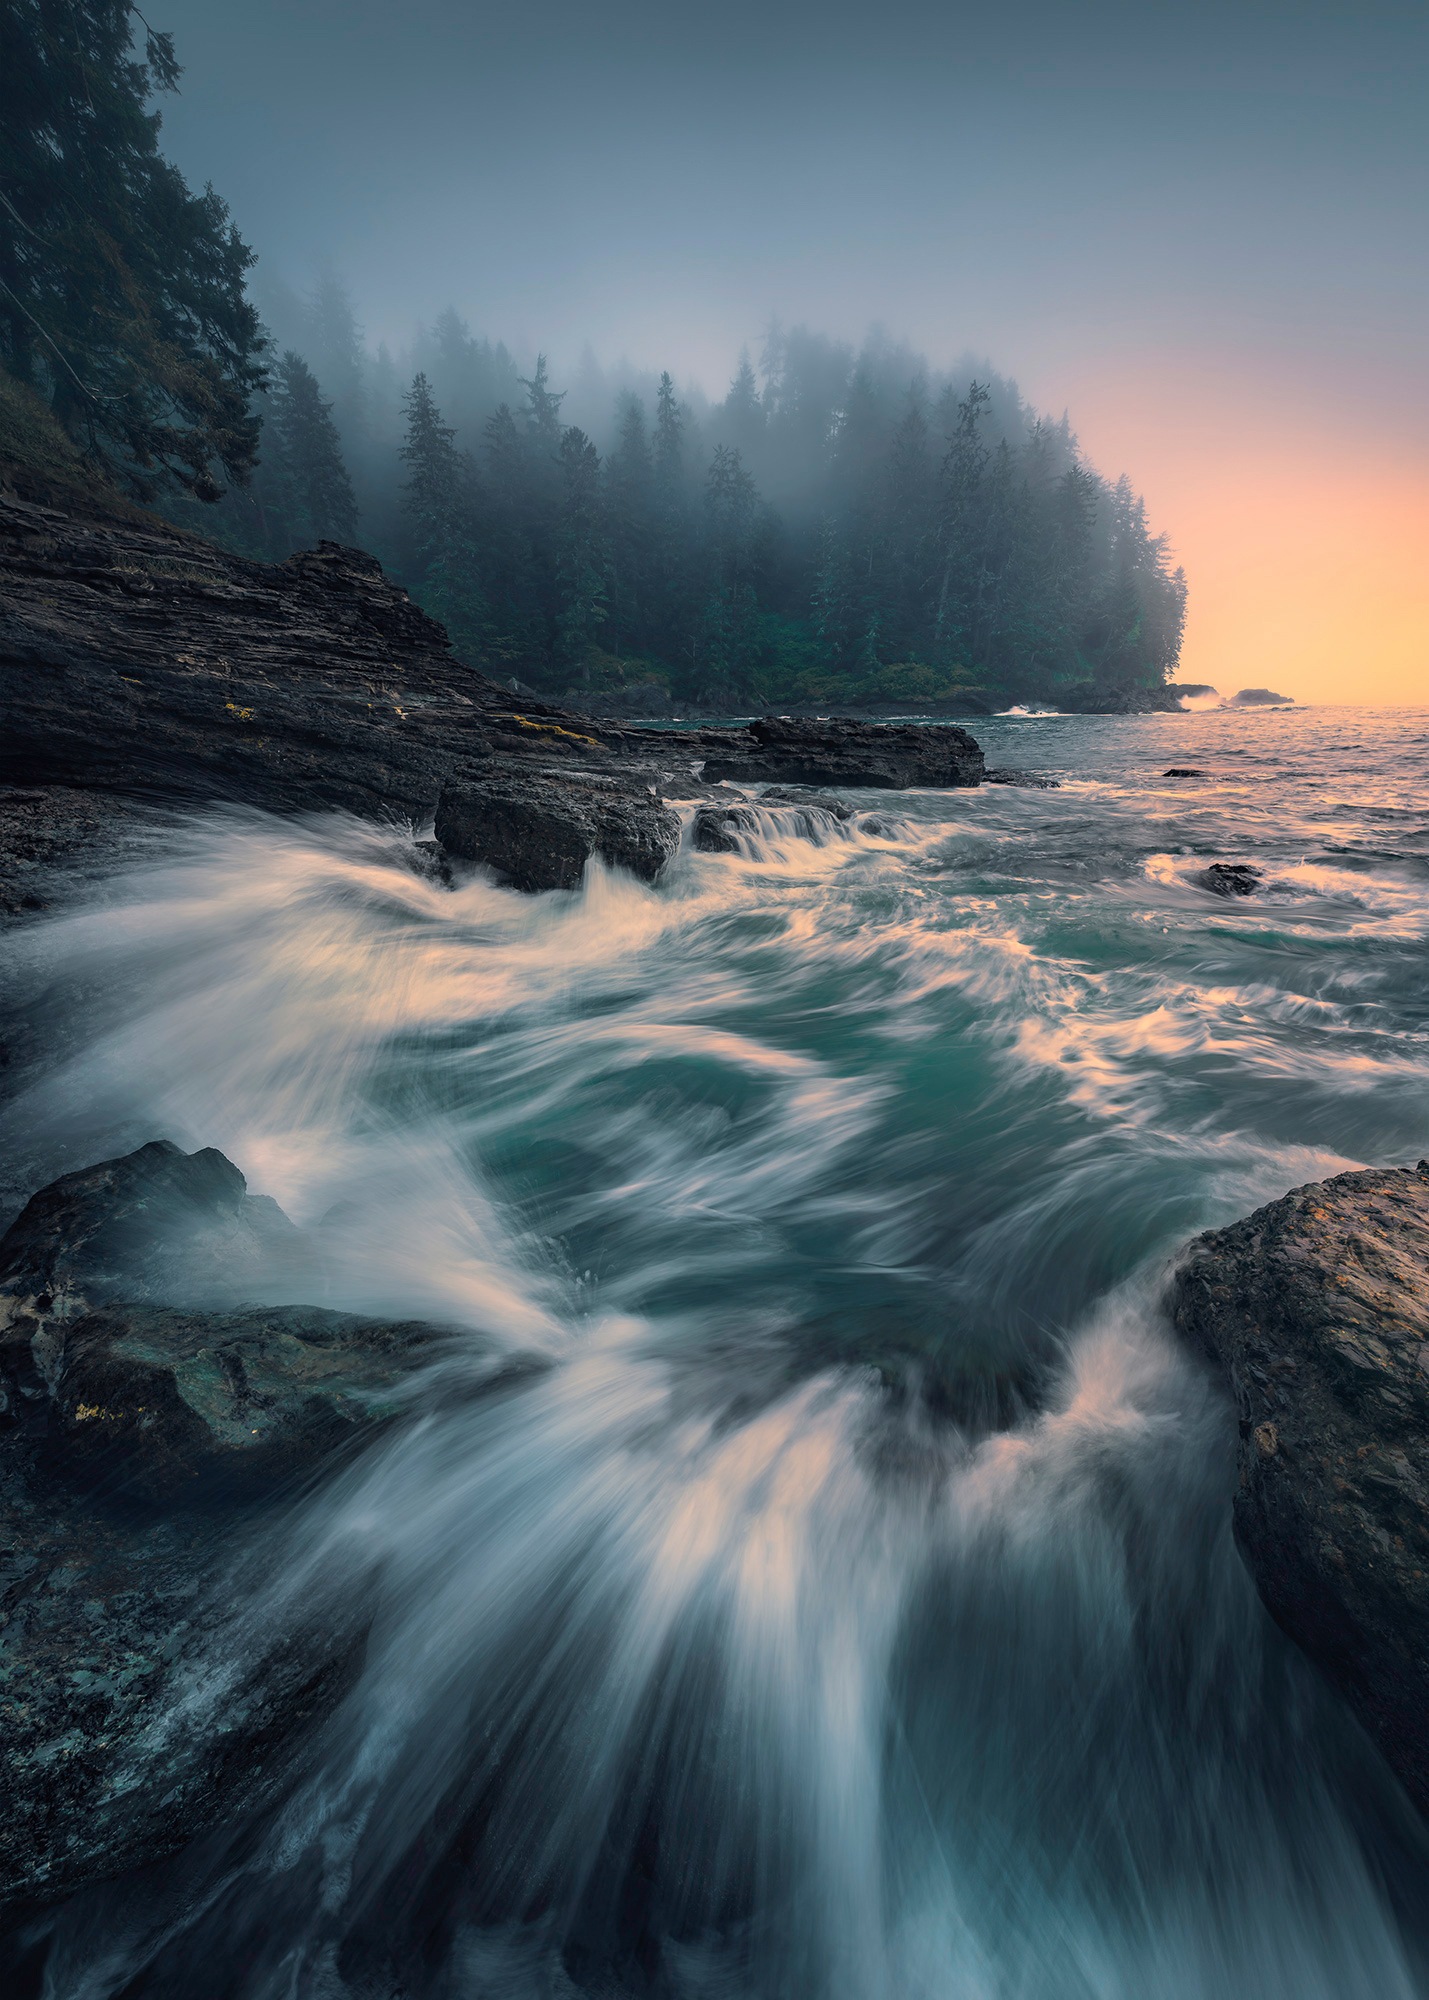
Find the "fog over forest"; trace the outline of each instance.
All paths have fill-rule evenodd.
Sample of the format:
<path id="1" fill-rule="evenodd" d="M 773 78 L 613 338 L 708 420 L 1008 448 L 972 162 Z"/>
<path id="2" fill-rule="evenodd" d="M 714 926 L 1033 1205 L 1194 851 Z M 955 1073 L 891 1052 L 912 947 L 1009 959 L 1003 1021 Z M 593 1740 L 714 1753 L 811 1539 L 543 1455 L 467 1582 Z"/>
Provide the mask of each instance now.
<path id="1" fill-rule="evenodd" d="M 235 486 L 216 508 L 176 503 L 177 516 L 251 555 L 277 560 L 324 537 L 358 542 L 374 551 L 449 630 L 460 654 L 505 680 L 609 708 L 738 707 L 768 702 L 975 709 L 1007 699 L 1044 698 L 1075 705 L 1161 684 L 1177 665 L 1187 587 L 1126 479 L 1110 483 L 1082 459 L 1068 418 L 1039 415 L 990 364 L 970 357 L 946 373 L 879 331 L 857 349 L 807 328 L 770 324 L 757 354 L 742 353 L 721 401 L 664 373 L 603 369 L 589 350 L 572 376 L 557 378 L 542 354 L 524 366 L 505 345 L 446 310 L 402 352 L 367 348 L 343 282 L 326 273 L 303 295 L 278 285 L 263 295 L 272 377 L 257 399 L 261 458 L 249 488 Z"/>

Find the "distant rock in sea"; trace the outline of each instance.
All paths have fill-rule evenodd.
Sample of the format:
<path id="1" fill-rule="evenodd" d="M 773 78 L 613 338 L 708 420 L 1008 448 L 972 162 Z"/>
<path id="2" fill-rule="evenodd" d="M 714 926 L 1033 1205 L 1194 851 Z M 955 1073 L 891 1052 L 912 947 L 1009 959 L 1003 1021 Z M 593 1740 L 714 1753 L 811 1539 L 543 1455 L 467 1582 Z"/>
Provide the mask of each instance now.
<path id="1" fill-rule="evenodd" d="M 1231 697 L 1226 705 L 1241 707 L 1256 707 L 1294 705 L 1294 698 L 1265 688 L 1248 688 L 1239 691 Z"/>

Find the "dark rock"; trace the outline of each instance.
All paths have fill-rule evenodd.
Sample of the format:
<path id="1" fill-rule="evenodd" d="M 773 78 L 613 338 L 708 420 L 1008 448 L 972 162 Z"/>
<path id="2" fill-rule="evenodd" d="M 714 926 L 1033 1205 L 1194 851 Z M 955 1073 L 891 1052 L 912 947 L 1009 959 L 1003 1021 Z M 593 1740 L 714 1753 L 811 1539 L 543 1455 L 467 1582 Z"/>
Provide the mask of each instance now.
<path id="1" fill-rule="evenodd" d="M 1168 778 L 1188 778 L 1205 776 L 1204 772 L 1198 768 L 1192 767 L 1169 767 L 1162 775 Z"/>
<path id="2" fill-rule="evenodd" d="M 1240 690 L 1230 698 L 1230 705 L 1244 707 L 1294 705 L 1294 698 L 1263 688 L 1250 688 Z"/>
<path id="3" fill-rule="evenodd" d="M 605 787 L 515 772 L 446 782 L 441 793 L 436 816 L 436 836 L 444 848 L 457 858 L 494 867 L 519 889 L 537 890 L 578 887 L 586 861 L 595 855 L 650 882 L 678 846 L 679 818 L 645 787 L 616 781 Z"/>
<path id="4" fill-rule="evenodd" d="M 983 781 L 989 784 L 1043 790 L 1060 788 L 1062 782 L 1042 774 L 1009 768 L 986 770 Z"/>
<path id="5" fill-rule="evenodd" d="M 1213 863 L 1197 877 L 1201 885 L 1220 895 L 1245 897 L 1254 894 L 1258 883 L 1263 879 L 1262 871 L 1248 864 Z"/>
<path id="6" fill-rule="evenodd" d="M 0 1793 L 0 1916 L 12 1922 L 84 1885 L 160 1859 L 218 1824 L 234 1820 L 271 1793 L 307 1732 L 340 1701 L 360 1665 L 366 1615 L 355 1601 L 330 1603 L 282 1642 L 233 1665 L 220 1708 L 171 1727 L 160 1726 L 182 1675 L 224 1645 L 226 1605 L 213 1584 L 231 1569 L 251 1522 L 198 1508 L 163 1513 L 110 1510 L 43 1477 L 22 1442 L 0 1443 Z"/>
<path id="7" fill-rule="evenodd" d="M 1349 1173 L 1298 1189 L 1231 1227 L 1198 1237 L 1173 1280 L 1170 1305 L 1176 1326 L 1223 1371 L 1235 1401 L 1239 1431 L 1239 1482 L 1233 1507 L 1236 1538 L 1271 1614 L 1349 1701 L 1421 1808 L 1429 1812 L 1429 1162 L 1417 1168 Z"/>
<path id="8" fill-rule="evenodd" d="M 116 1289 L 152 1296 L 163 1291 L 166 1255 L 175 1258 L 176 1286 L 223 1287 L 252 1270 L 250 1257 L 298 1236 L 274 1204 L 249 1196 L 239 1170 L 213 1149 L 187 1156 L 159 1142 L 59 1181 L 35 1197 L 0 1245 L 0 1393 L 0 1797 L 0 1907 L 19 1910 L 156 1859 L 257 1804 L 280 1780 L 299 1741 L 337 1703 L 360 1663 L 366 1610 L 351 1593 L 310 1606 L 306 1622 L 235 1657 L 226 1584 L 278 1498 L 418 1401 L 421 1365 L 450 1350 L 451 1330 L 297 1306 L 212 1313 L 131 1298 L 95 1304 Z M 171 1728 L 159 1726 L 187 1668 L 210 1669 L 216 1652 L 232 1676 L 221 1701 Z M 463 1334 L 467 1392 L 483 1395 L 541 1362 L 486 1363 Z"/>
<path id="9" fill-rule="evenodd" d="M 712 781 L 793 783 L 814 786 L 854 786 L 890 789 L 970 787 L 982 781 L 984 756 L 972 736 L 954 724 L 875 724 L 849 720 L 815 721 L 766 716 L 748 726 L 745 743 L 712 749 L 705 759 L 704 776 Z"/>
<path id="10" fill-rule="evenodd" d="M 398 1412 L 397 1390 L 419 1359 L 431 1358 L 451 1336 L 424 1322 L 391 1322 L 300 1306 L 217 1313 L 145 1305 L 115 1305 L 63 1323 L 21 1313 L 11 1318 L 0 1347 L 13 1385 L 12 1409 L 42 1441 L 45 1467 L 79 1486 L 96 1486 L 126 1500 L 193 1504 L 268 1492 L 317 1468 L 335 1449 Z M 42 1398 L 21 1371 L 39 1352 Z"/>
<path id="11" fill-rule="evenodd" d="M 215 1148 L 187 1155 L 169 1141 L 152 1141 L 129 1155 L 63 1176 L 34 1196 L 0 1242 L 0 1295 L 57 1322 L 73 1317 L 95 1303 L 121 1297 L 132 1302 L 160 1298 L 192 1304 L 252 1295 L 258 1291 L 297 1283 L 310 1267 L 303 1236 L 270 1198 L 249 1196 L 243 1174 Z"/>
<path id="12" fill-rule="evenodd" d="M 1161 713 L 1181 713 L 1181 699 L 1185 690 L 1175 685 L 1163 685 L 1152 688 L 1113 689 L 1087 682 L 1057 690 L 1053 698 L 1058 708 L 1066 713 L 1123 715 Z"/>
<path id="13" fill-rule="evenodd" d="M 841 822 L 847 822 L 854 817 L 855 807 L 834 795 L 811 786 L 791 785 L 767 787 L 758 797 L 761 805 L 793 805 L 813 808 Z"/>
<path id="14" fill-rule="evenodd" d="M 227 553 L 133 507 L 78 515 L 0 489 L 0 924 L 52 902 L 58 874 L 97 872 L 115 857 L 111 828 L 125 844 L 160 825 L 153 808 L 224 800 L 283 814 L 339 807 L 370 819 L 426 822 L 449 779 L 450 852 L 488 861 L 524 887 L 570 884 L 591 851 L 649 876 L 670 849 L 673 824 L 642 795 L 701 796 L 719 776 L 793 785 L 955 786 L 978 783 L 983 763 L 976 742 L 957 726 L 766 720 L 746 729 L 659 730 L 615 718 L 600 721 L 547 704 L 513 676 L 498 684 L 454 656 L 445 632 L 387 579 L 373 557 L 329 543 L 271 566 Z M 454 804 L 461 788 L 509 778 L 514 791 L 491 798 L 491 835 Z M 602 777 L 626 802 L 599 798 Z"/>
<path id="15" fill-rule="evenodd" d="M 747 805 L 702 805 L 696 811 L 692 822 L 691 843 L 698 851 L 714 853 L 736 853 L 742 850 L 740 836 L 754 833 L 758 829 L 755 815 Z"/>

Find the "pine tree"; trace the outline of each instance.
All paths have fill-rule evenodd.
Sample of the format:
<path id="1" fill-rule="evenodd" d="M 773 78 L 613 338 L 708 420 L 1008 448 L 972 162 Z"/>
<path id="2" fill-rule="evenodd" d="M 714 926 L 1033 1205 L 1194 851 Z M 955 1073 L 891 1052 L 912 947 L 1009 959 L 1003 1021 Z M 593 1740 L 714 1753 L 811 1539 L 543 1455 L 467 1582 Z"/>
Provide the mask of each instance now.
<path id="1" fill-rule="evenodd" d="M 459 651 L 480 655 L 488 624 L 488 611 L 480 580 L 473 528 L 473 471 L 456 450 L 452 428 L 444 424 L 425 375 L 418 372 L 404 400 L 407 413 L 407 435 L 400 454 L 409 471 L 403 490 L 406 511 L 413 531 L 416 593 L 426 609 L 444 624 Z"/>
<path id="2" fill-rule="evenodd" d="M 328 393 L 330 410 L 342 439 L 349 451 L 359 449 L 370 426 L 364 382 L 362 336 L 347 287 L 335 274 L 322 271 L 304 305 L 302 352 Z"/>
<path id="3" fill-rule="evenodd" d="M 601 509 L 600 461 L 594 446 L 583 431 L 571 426 L 562 435 L 560 451 L 563 489 L 557 568 L 561 602 L 556 626 L 562 660 L 588 683 L 590 655 L 607 614 L 606 568 Z"/>
<path id="4" fill-rule="evenodd" d="M 715 701 L 736 698 L 747 686 L 757 638 L 758 601 L 755 586 L 755 532 L 759 500 L 753 479 L 744 468 L 739 451 L 717 445 L 712 458 L 706 489 L 707 591 L 702 622 L 703 697 Z"/>
<path id="5" fill-rule="evenodd" d="M 644 404 L 633 394 L 625 399 L 617 446 L 607 460 L 607 507 L 610 556 L 610 611 L 613 641 L 618 651 L 644 650 L 648 632 L 655 543 L 653 459 L 646 428 Z"/>
<path id="6" fill-rule="evenodd" d="M 538 354 L 533 378 L 519 378 L 528 398 L 527 425 L 528 434 L 537 450 L 555 455 L 560 450 L 561 432 L 559 417 L 560 404 L 565 400 L 564 392 L 553 393 L 549 386 L 545 354 Z"/>
<path id="7" fill-rule="evenodd" d="M 0 361 L 45 394 L 70 433 L 95 457 L 107 459 L 142 498 L 176 485 L 207 501 L 220 497 L 216 471 L 242 482 L 254 464 L 260 430 L 252 398 L 263 382 L 262 334 L 244 286 L 253 258 L 212 188 L 196 196 L 158 149 L 159 115 L 148 107 L 154 93 L 176 89 L 180 72 L 169 35 L 149 33 L 142 61 L 132 50 L 130 0 L 6 0 L 0 11 L 0 68 L 6 105 L 0 127 Z"/>
<path id="8" fill-rule="evenodd" d="M 330 404 L 322 397 L 317 379 L 300 356 L 290 350 L 284 354 L 275 374 L 273 427 L 295 509 L 293 528 L 304 542 L 333 539 L 351 542 L 356 536 L 357 509 Z"/>

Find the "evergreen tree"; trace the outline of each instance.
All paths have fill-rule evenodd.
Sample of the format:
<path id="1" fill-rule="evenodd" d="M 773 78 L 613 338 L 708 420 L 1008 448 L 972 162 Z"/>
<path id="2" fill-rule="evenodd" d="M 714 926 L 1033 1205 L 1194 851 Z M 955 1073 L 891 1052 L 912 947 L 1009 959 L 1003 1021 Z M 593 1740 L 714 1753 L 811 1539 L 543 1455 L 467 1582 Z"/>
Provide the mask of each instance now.
<path id="1" fill-rule="evenodd" d="M 407 435 L 400 454 L 409 471 L 403 488 L 405 507 L 413 531 L 415 591 L 425 608 L 445 625 L 457 649 L 470 655 L 479 655 L 488 624 L 487 606 L 481 587 L 472 518 L 474 510 L 473 472 L 455 448 L 453 430 L 443 422 L 425 375 L 418 372 L 406 397 Z"/>
<path id="2" fill-rule="evenodd" d="M 369 426 L 364 380 L 362 337 L 348 289 L 330 270 L 320 274 L 304 307 L 302 352 L 329 395 L 329 406 L 342 438 L 350 451 L 360 449 Z"/>
<path id="3" fill-rule="evenodd" d="M 562 660 L 588 683 L 590 655 L 607 614 L 607 594 L 601 499 L 600 462 L 595 447 L 582 431 L 572 426 L 562 436 L 560 454 L 563 487 L 557 568 L 560 602 L 557 624 L 559 653 Z"/>
<path id="4" fill-rule="evenodd" d="M 106 458 L 142 498 L 174 484 L 207 501 L 219 498 L 218 470 L 241 482 L 254 464 L 260 427 L 252 399 L 263 382 L 262 332 L 243 285 L 253 258 L 211 188 L 196 196 L 158 149 L 159 114 L 148 107 L 155 92 L 176 89 L 180 72 L 169 35 L 149 33 L 141 60 L 130 45 L 134 16 L 127 0 L 5 0 L 0 9 L 0 70 L 5 98 L 0 133 L 0 361 L 44 394 L 72 436 L 97 457 Z"/>
<path id="5" fill-rule="evenodd" d="M 755 583 L 755 533 L 759 498 L 752 478 L 744 468 L 738 451 L 717 445 L 712 458 L 706 489 L 707 557 L 707 592 L 702 623 L 701 670 L 705 680 L 702 697 L 713 702 L 738 697 L 748 684 L 756 645 L 758 605 Z"/>
<path id="6" fill-rule="evenodd" d="M 538 354 L 533 378 L 519 378 L 521 385 L 527 392 L 527 433 L 538 452 L 554 455 L 559 451 L 561 439 L 559 412 L 565 393 L 553 393 L 549 387 L 546 358 L 544 354 Z"/>
<path id="7" fill-rule="evenodd" d="M 276 372 L 273 396 L 273 430 L 294 506 L 293 529 L 304 542 L 333 539 L 351 542 L 356 536 L 357 509 L 330 406 L 323 398 L 316 378 L 301 357 L 290 350 L 284 354 Z"/>
<path id="8" fill-rule="evenodd" d="M 642 651 L 648 641 L 655 543 L 653 458 L 646 428 L 644 404 L 633 394 L 625 399 L 617 447 L 607 460 L 607 504 L 610 559 L 610 615 L 614 645 L 621 651 Z"/>

